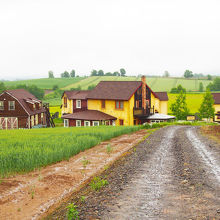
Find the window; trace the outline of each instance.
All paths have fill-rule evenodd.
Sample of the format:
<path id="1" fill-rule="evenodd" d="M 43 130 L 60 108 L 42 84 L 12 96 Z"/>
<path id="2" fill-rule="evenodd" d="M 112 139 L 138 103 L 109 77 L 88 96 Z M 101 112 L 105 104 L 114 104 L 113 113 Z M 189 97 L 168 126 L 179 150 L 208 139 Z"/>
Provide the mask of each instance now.
<path id="1" fill-rule="evenodd" d="M 124 125 L 124 120 L 120 119 L 119 122 L 119 123 L 121 126 Z"/>
<path id="2" fill-rule="evenodd" d="M 35 124 L 38 125 L 38 115 L 35 115 Z"/>
<path id="3" fill-rule="evenodd" d="M 81 127 L 81 120 L 76 120 L 76 127 Z"/>
<path id="4" fill-rule="evenodd" d="M 69 127 L 69 120 L 68 119 L 64 119 L 64 127 Z"/>
<path id="5" fill-rule="evenodd" d="M 34 103 L 33 105 L 33 109 L 35 110 L 36 109 L 36 105 Z"/>
<path id="6" fill-rule="evenodd" d="M 115 126 L 115 120 L 113 120 L 112 123 L 113 126 Z"/>
<path id="7" fill-rule="evenodd" d="M 81 108 L 81 100 L 76 100 L 76 108 Z"/>
<path id="8" fill-rule="evenodd" d="M 67 97 L 64 97 L 64 107 L 67 108 Z"/>
<path id="9" fill-rule="evenodd" d="M 41 113 L 41 124 L 44 124 L 44 113 Z"/>
<path id="10" fill-rule="evenodd" d="M 0 101 L 0 110 L 4 110 L 4 101 Z"/>
<path id="11" fill-rule="evenodd" d="M 122 101 L 116 101 L 115 104 L 116 109 L 123 109 L 124 107 L 124 102 Z"/>
<path id="12" fill-rule="evenodd" d="M 34 126 L 34 116 L 32 114 L 31 119 L 31 126 Z"/>
<path id="13" fill-rule="evenodd" d="M 10 101 L 8 102 L 9 106 L 9 110 L 15 110 L 15 101 Z"/>
<path id="14" fill-rule="evenodd" d="M 99 126 L 99 121 L 93 121 L 93 126 Z"/>
<path id="15" fill-rule="evenodd" d="M 85 121 L 84 124 L 84 126 L 87 126 L 85 127 L 90 126 L 90 121 Z"/>
<path id="16" fill-rule="evenodd" d="M 101 100 L 101 108 L 105 108 L 105 100 Z"/>

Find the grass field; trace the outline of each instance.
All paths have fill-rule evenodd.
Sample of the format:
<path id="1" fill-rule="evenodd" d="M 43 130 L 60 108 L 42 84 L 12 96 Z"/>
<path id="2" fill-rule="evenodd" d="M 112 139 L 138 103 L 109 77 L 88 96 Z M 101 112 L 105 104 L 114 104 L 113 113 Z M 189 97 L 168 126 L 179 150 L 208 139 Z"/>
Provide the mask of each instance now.
<path id="1" fill-rule="evenodd" d="M 68 160 L 72 156 L 77 154 L 100 143 L 101 141 L 108 140 L 112 138 L 126 133 L 130 133 L 139 130 L 139 126 L 128 127 L 126 126 L 109 126 L 107 127 L 102 126 L 98 127 L 64 128 L 48 128 L 42 129 L 20 130 L 0 130 L 1 145 L 0 146 L 0 177 L 5 177 L 11 174 L 16 173 L 28 172 L 37 168 L 63 160 Z"/>
<path id="2" fill-rule="evenodd" d="M 202 82 L 205 89 L 205 87 L 212 81 L 206 80 L 189 79 L 179 78 L 170 78 L 156 77 L 154 78 L 150 77 L 146 77 L 146 79 L 147 83 L 153 91 L 165 91 L 169 92 L 173 87 L 177 87 L 180 83 L 187 91 L 198 91 L 200 82 Z M 96 85 L 101 81 L 135 81 L 142 80 L 138 77 L 128 77 L 108 76 L 95 76 L 91 77 L 85 78 L 84 79 L 76 83 L 70 84 L 62 89 L 67 90 L 68 90 L 72 88 L 76 88 L 80 85 L 81 89 L 85 90 L 91 85 Z"/>
<path id="3" fill-rule="evenodd" d="M 48 79 L 50 78 L 45 78 L 29 80 L 10 81 L 6 81 L 3 83 L 7 86 L 14 86 L 22 84 L 31 85 L 35 85 L 40 88 L 45 89 L 52 89 L 54 85 L 58 85 L 60 89 L 61 88 L 68 86 L 68 85 L 76 83 L 83 79 L 82 77 L 78 77 L 74 78 L 67 78 L 69 79 L 61 78 L 54 78 Z"/>
<path id="4" fill-rule="evenodd" d="M 203 94 L 201 93 L 195 94 L 191 94 L 187 93 L 186 95 L 186 99 L 187 105 L 190 110 L 190 113 L 194 114 L 194 113 L 198 112 L 201 104 L 203 100 Z M 168 94 L 169 99 L 168 106 L 168 111 L 171 115 L 171 111 L 170 108 L 171 104 L 175 102 L 176 98 L 179 95 L 177 94 Z"/>

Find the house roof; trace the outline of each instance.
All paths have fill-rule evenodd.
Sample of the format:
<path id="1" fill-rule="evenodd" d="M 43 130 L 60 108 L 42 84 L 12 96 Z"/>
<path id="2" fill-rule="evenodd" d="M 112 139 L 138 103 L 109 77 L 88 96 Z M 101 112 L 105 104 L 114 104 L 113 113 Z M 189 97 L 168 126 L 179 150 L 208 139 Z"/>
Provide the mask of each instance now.
<path id="1" fill-rule="evenodd" d="M 156 92 L 154 93 L 158 96 L 159 100 L 164 101 L 168 101 L 168 97 L 167 92 Z"/>
<path id="2" fill-rule="evenodd" d="M 130 98 L 137 89 L 138 88 L 142 85 L 142 82 L 140 81 L 101 81 L 94 89 L 90 91 L 87 97 L 89 99 L 97 99 L 116 100 L 129 100 Z"/>
<path id="3" fill-rule="evenodd" d="M 66 96 L 67 94 L 67 97 L 69 100 L 74 99 L 86 99 L 87 96 L 90 91 L 91 90 L 74 90 L 72 91 L 64 91 L 63 96 L 65 92 Z"/>
<path id="4" fill-rule="evenodd" d="M 102 112 L 95 110 L 84 110 L 86 111 L 82 111 L 71 114 L 63 115 L 62 118 L 67 119 L 71 119 L 88 120 L 116 120 L 117 118 Z"/>
<path id="5" fill-rule="evenodd" d="M 41 109 L 34 111 L 33 111 L 29 108 L 28 103 L 34 104 L 37 103 L 41 103 L 41 101 L 34 96 L 34 95 L 27 91 L 23 89 L 16 89 L 14 90 L 6 90 L 5 93 L 7 93 L 17 99 L 20 104 L 21 104 L 24 109 L 28 114 L 33 115 L 38 113 L 45 112 L 45 109 L 42 107 Z"/>
<path id="6" fill-rule="evenodd" d="M 214 101 L 214 104 L 220 104 L 220 93 L 212 93 Z"/>

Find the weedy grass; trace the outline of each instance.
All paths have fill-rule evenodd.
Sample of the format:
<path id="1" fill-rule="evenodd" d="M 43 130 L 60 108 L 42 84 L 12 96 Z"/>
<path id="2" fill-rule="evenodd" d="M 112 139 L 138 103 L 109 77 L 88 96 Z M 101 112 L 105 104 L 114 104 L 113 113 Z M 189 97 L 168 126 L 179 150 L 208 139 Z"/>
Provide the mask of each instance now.
<path id="1" fill-rule="evenodd" d="M 89 184 L 91 188 L 95 191 L 98 191 L 103 187 L 107 185 L 108 185 L 108 181 L 104 179 L 102 179 L 99 177 L 94 177 L 90 184 Z"/>
<path id="2" fill-rule="evenodd" d="M 67 214 L 67 216 L 68 220 L 78 220 L 79 218 L 79 213 L 77 209 L 77 207 L 74 203 L 70 203 L 66 208 L 68 209 Z"/>
<path id="3" fill-rule="evenodd" d="M 18 130 L 0 130 L 0 138 L 1 142 L 0 147 L 0 177 L 6 177 L 12 174 L 29 172 L 37 168 L 43 167 L 63 160 L 67 160 L 74 155 L 75 155 L 98 144 L 102 141 L 108 140 L 114 137 L 120 136 L 120 135 L 133 132 L 142 128 L 139 126 L 101 126 L 97 127 L 87 127 L 57 128 L 34 129 L 28 130 L 24 129 Z"/>

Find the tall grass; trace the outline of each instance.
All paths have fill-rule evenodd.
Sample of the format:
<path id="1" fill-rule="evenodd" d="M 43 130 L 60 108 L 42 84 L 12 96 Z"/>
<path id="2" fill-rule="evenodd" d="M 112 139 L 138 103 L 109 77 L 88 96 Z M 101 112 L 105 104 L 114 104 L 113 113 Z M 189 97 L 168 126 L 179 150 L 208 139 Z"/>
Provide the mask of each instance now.
<path id="1" fill-rule="evenodd" d="M 72 156 L 77 154 L 98 144 L 102 141 L 107 140 L 120 135 L 133 132 L 139 130 L 139 126 L 126 127 L 126 126 L 117 127 L 109 126 L 108 127 L 100 126 L 101 127 L 61 128 L 55 128 L 24 130 L 16 130 L 0 131 L 0 176 L 4 177 L 14 173 L 31 171 L 37 168 L 63 160 L 68 160 Z"/>

